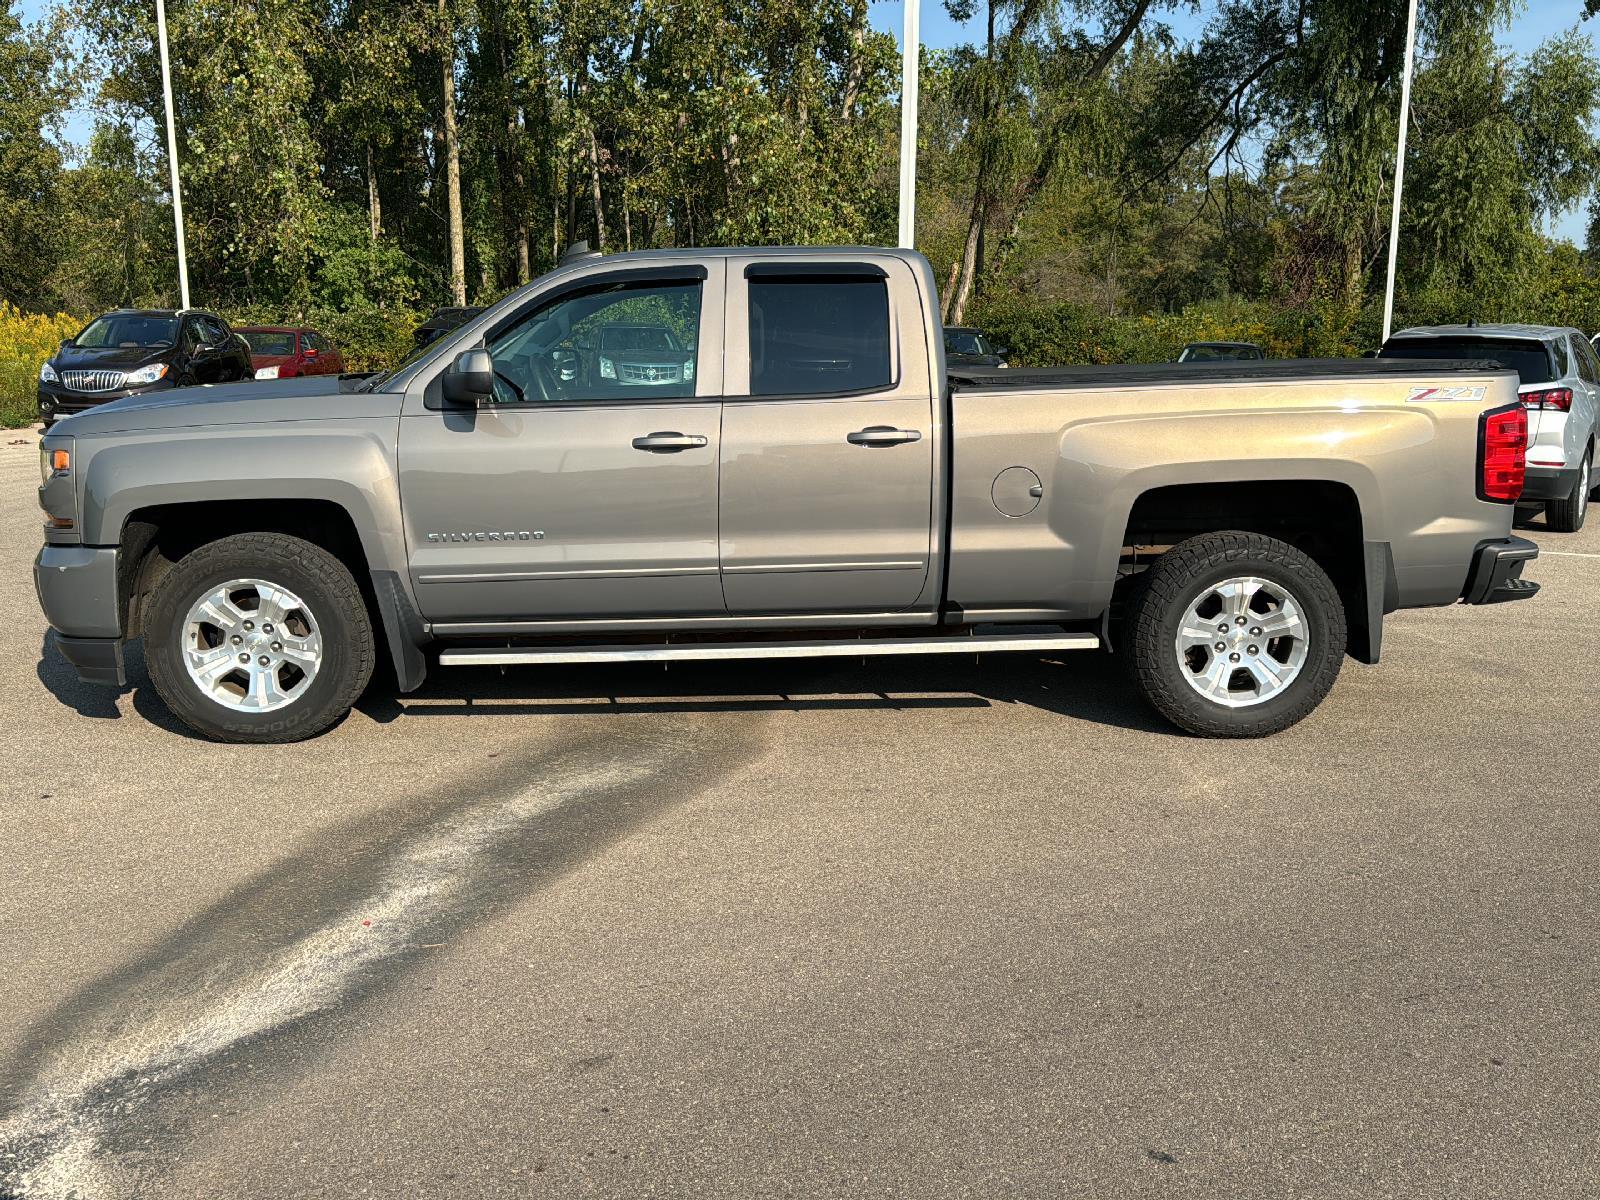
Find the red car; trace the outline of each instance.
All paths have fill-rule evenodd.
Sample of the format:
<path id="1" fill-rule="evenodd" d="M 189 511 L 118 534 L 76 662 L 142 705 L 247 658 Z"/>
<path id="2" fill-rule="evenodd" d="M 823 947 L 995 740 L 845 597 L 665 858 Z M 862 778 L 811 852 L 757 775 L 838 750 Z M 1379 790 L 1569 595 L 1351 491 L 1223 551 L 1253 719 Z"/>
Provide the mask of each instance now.
<path id="1" fill-rule="evenodd" d="M 250 347 L 252 368 L 256 379 L 285 378 L 308 375 L 339 374 L 345 369 L 341 353 L 319 333 L 306 328 L 275 326 L 235 327 L 235 331 L 243 337 Z"/>

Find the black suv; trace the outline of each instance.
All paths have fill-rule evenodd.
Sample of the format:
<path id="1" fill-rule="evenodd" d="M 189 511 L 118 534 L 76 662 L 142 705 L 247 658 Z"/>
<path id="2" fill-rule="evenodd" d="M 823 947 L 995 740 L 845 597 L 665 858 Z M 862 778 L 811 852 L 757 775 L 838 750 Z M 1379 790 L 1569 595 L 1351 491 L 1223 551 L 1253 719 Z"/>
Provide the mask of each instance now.
<path id="1" fill-rule="evenodd" d="M 192 310 L 120 310 L 98 317 L 72 339 L 63 342 L 57 353 L 41 367 L 38 389 L 39 413 L 46 427 L 65 416 L 133 394 L 196 384 L 221 383 L 253 378 L 248 344 L 214 313 Z"/>

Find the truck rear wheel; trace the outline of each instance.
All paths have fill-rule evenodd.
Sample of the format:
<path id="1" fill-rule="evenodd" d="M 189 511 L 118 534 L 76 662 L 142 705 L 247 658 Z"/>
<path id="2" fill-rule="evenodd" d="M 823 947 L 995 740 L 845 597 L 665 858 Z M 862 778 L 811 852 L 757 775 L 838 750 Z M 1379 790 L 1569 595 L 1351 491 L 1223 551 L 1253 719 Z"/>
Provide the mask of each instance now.
<path id="1" fill-rule="evenodd" d="M 278 743 L 305 739 L 322 731 L 346 715 L 371 678 L 376 644 L 366 604 L 351 573 L 325 549 L 283 534 L 246 533 L 204 545 L 175 564 L 155 590 L 145 622 L 146 661 L 155 688 L 175 716 L 206 737 L 225 742 Z"/>
<path id="2" fill-rule="evenodd" d="M 1277 733 L 1307 716 L 1327 695 L 1337 677 L 1346 648 L 1346 619 L 1338 591 L 1326 573 L 1307 555 L 1285 542 L 1254 533 L 1222 532 L 1199 536 L 1173 547 L 1144 572 L 1132 603 L 1128 626 L 1131 665 L 1135 682 L 1149 703 L 1168 720 L 1191 733 L 1211 737 L 1259 737 Z"/>

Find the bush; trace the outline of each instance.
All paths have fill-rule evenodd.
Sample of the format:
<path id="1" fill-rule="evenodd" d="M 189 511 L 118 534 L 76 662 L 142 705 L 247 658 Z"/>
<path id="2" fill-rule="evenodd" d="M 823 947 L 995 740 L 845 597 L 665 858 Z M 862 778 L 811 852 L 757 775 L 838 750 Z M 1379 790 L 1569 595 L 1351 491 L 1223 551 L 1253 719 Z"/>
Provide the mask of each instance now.
<path id="1" fill-rule="evenodd" d="M 40 367 L 57 349 L 61 341 L 74 335 L 86 324 L 84 320 L 62 313 L 51 315 L 27 314 L 0 300 L 0 428 L 14 428 L 28 425 L 37 420 L 37 383 Z"/>
<path id="2" fill-rule="evenodd" d="M 1014 295 L 978 306 L 973 321 L 1011 351 L 1011 361 L 1017 366 L 1173 362 L 1185 344 L 1198 341 L 1239 341 L 1257 343 L 1268 357 L 1354 357 L 1378 344 L 1379 314 L 1375 308 L 1355 309 L 1327 302 L 1296 308 L 1234 299 L 1193 304 L 1180 312 L 1138 316 L 1109 316 L 1072 303 L 1045 303 Z"/>

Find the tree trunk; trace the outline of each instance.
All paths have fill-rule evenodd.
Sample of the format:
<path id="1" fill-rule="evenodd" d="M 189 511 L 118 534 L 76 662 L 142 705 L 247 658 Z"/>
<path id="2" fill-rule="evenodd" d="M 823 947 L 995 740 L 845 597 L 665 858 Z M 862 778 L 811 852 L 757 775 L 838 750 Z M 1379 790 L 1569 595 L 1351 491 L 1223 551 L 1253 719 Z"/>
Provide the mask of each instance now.
<path id="1" fill-rule="evenodd" d="M 864 72 L 864 46 L 867 23 L 867 0 L 854 0 L 851 17 L 851 50 L 842 105 L 841 117 L 848 122 L 854 118 Z"/>
<path id="2" fill-rule="evenodd" d="M 454 67 L 454 29 L 448 13 L 447 0 L 439 0 L 439 13 L 442 30 L 442 48 L 443 131 L 445 144 L 450 246 L 451 292 L 454 306 L 466 306 L 466 277 L 459 141 L 456 121 Z"/>
<path id="3" fill-rule="evenodd" d="M 947 324 L 951 323 L 951 314 L 953 306 L 954 291 L 961 266 L 961 259 L 955 259 L 952 264 L 942 296 L 941 317 L 942 321 Z"/>
<path id="4" fill-rule="evenodd" d="M 984 132 L 974 179 L 974 197 L 954 292 L 951 301 L 949 323 L 960 324 L 974 288 L 976 272 L 981 268 L 983 233 L 989 215 L 992 161 L 989 145 L 990 133 L 989 126 L 998 104 L 993 76 L 996 58 L 996 0 L 989 0 L 987 7 L 987 24 L 985 58 L 987 67 L 980 107 L 979 126 Z"/>
<path id="5" fill-rule="evenodd" d="M 948 321 L 952 325 L 959 325 L 963 322 L 966 308 L 972 294 L 978 248 L 983 221 L 981 199 L 975 202 L 960 264 L 959 283 L 952 299 Z"/>
<path id="6" fill-rule="evenodd" d="M 605 228 L 603 212 L 598 145 L 592 121 L 588 124 L 588 149 L 591 195 L 595 235 L 594 249 L 604 254 L 605 242 Z"/>
<path id="7" fill-rule="evenodd" d="M 366 147 L 367 182 L 369 208 L 369 235 L 371 243 L 376 244 L 381 232 L 381 210 L 372 147 L 369 141 Z"/>
<path id="8" fill-rule="evenodd" d="M 530 225 L 528 211 L 528 191 L 523 159 L 524 143 L 519 114 L 514 110 L 508 118 L 508 131 L 512 138 L 512 195 L 511 203 L 514 214 L 514 241 L 516 264 L 516 282 L 520 285 L 530 281 Z"/>

